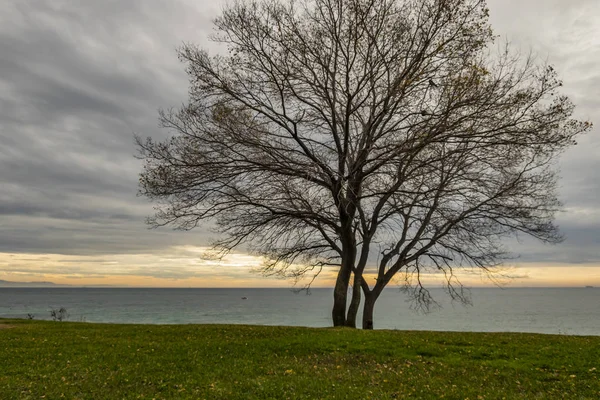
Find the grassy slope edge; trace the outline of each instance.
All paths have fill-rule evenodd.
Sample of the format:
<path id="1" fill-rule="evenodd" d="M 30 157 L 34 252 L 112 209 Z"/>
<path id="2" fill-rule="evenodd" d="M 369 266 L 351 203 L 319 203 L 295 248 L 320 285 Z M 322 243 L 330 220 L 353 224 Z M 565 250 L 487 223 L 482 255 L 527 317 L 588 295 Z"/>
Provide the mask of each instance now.
<path id="1" fill-rule="evenodd" d="M 15 320 L 0 320 L 13 327 L 0 330 L 0 399 L 56 398 L 87 399 L 105 398 L 186 399 L 335 399 L 447 398 L 452 399 L 529 399 L 538 398 L 599 399 L 600 392 L 600 337 L 585 337 L 529 334 L 396 331 L 374 331 L 231 325 L 121 325 Z"/>

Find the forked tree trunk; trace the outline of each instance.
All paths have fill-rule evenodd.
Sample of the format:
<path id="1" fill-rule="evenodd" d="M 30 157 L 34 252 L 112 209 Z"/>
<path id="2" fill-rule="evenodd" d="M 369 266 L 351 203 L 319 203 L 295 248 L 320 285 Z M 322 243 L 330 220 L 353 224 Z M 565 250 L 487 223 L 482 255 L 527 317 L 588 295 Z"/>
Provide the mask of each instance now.
<path id="1" fill-rule="evenodd" d="M 348 288 L 354 265 L 356 254 L 356 247 L 354 238 L 349 225 L 347 222 L 342 224 L 342 225 L 346 226 L 345 233 L 342 237 L 342 250 L 340 270 L 339 270 L 334 291 L 334 302 L 332 312 L 333 326 L 346 326 L 346 319 Z M 348 216 L 344 219 L 348 220 Z"/>
<path id="2" fill-rule="evenodd" d="M 361 284 L 362 276 L 355 273 L 354 277 L 352 295 L 351 302 L 348 311 L 346 321 L 346 326 L 356 328 L 356 321 L 358 310 L 360 305 L 361 297 Z"/>
<path id="3" fill-rule="evenodd" d="M 351 272 L 350 267 L 346 267 L 347 263 L 342 265 L 338 274 L 334 291 L 334 302 L 332 312 L 332 320 L 334 326 L 344 326 L 346 323 L 346 310 L 348 289 Z"/>

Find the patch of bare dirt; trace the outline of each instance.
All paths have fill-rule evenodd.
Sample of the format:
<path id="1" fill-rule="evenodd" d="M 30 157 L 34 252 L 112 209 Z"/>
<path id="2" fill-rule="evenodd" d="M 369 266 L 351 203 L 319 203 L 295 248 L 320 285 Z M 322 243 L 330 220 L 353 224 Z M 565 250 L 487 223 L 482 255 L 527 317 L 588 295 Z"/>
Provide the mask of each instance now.
<path id="1" fill-rule="evenodd" d="M 0 330 L 5 329 L 12 328 L 15 326 L 11 325 L 0 323 Z"/>

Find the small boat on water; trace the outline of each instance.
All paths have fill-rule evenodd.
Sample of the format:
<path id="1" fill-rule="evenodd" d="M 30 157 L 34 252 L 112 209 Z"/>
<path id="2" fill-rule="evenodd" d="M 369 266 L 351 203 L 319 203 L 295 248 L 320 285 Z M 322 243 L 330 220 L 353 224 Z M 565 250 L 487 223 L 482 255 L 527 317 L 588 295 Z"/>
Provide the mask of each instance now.
<path id="1" fill-rule="evenodd" d="M 248 298 L 244 296 L 245 297 L 241 297 L 241 299 L 245 300 Z"/>

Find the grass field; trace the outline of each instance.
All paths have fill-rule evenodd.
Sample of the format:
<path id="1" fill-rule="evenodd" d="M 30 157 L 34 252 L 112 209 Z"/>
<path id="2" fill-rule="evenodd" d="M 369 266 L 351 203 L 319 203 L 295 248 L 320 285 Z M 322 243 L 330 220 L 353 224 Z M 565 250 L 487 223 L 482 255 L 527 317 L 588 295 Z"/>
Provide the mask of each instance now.
<path id="1" fill-rule="evenodd" d="M 403 331 L 373 331 L 279 327 L 216 325 L 114 325 L 44 321 L 0 320 L 4 327 L 0 332 L 0 399 L 313 399 L 397 399 L 412 398 L 435 399 L 600 399 L 600 337 L 587 337 L 502 333 L 458 333 Z"/>

